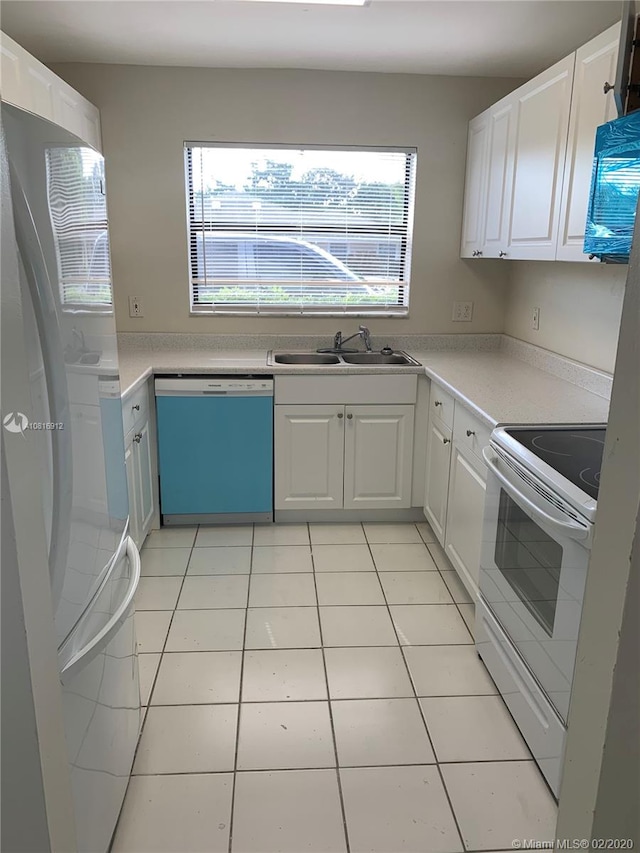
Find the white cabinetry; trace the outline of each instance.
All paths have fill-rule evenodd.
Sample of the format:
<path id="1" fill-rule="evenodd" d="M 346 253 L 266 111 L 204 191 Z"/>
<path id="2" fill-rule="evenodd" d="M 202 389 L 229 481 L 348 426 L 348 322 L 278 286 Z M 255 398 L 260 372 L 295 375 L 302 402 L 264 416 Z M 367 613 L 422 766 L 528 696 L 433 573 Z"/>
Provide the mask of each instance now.
<path id="1" fill-rule="evenodd" d="M 429 422 L 427 445 L 427 463 L 425 485 L 425 514 L 433 529 L 439 541 L 443 544 L 445 534 L 451 451 L 451 430 L 447 427 L 436 417 L 432 416 Z"/>
<path id="2" fill-rule="evenodd" d="M 408 508 L 411 504 L 411 483 L 413 452 L 414 405 L 347 406 L 345 414 L 344 493 L 344 509 L 375 508 Z"/>
<path id="3" fill-rule="evenodd" d="M 156 466 L 154 461 L 155 447 L 151 429 L 152 425 L 149 402 L 149 388 L 147 382 L 141 389 L 123 400 L 123 421 L 125 433 L 125 456 L 129 501 L 130 534 L 139 549 L 142 545 L 151 528 L 157 503 L 154 482 Z"/>
<path id="4" fill-rule="evenodd" d="M 478 591 L 480 558 L 485 493 L 486 489 L 486 471 L 484 463 L 463 447 L 454 443 L 452 451 L 448 493 L 445 546 L 445 551 L 467 588 L 475 599 Z"/>
<path id="5" fill-rule="evenodd" d="M 347 375 L 343 377 L 276 377 L 274 417 L 275 457 L 275 510 L 310 510 L 368 511 L 411 508 L 412 493 L 413 441 L 417 376 L 381 377 Z"/>
<path id="6" fill-rule="evenodd" d="M 486 165 L 489 122 L 487 113 L 483 113 L 469 123 L 467 148 L 465 198 L 462 232 L 461 257 L 475 257 L 482 255 L 483 243 L 483 216 L 485 203 L 486 183 Z"/>
<path id="7" fill-rule="evenodd" d="M 509 96 L 469 122 L 469 128 L 461 257 L 501 257 L 507 246 L 511 192 L 512 188 L 515 98 Z"/>
<path id="8" fill-rule="evenodd" d="M 343 408 L 335 405 L 277 405 L 275 409 L 274 440 L 275 475 L 275 509 L 332 509 L 341 508 L 343 504 L 343 463 L 344 451 Z"/>
<path id="9" fill-rule="evenodd" d="M 436 383 L 432 383 L 429 427 L 427 441 L 427 457 L 424 512 L 446 554 L 472 597 L 477 598 L 486 477 L 486 467 L 481 455 L 481 449 L 489 443 L 490 430 L 472 414 Z"/>
<path id="10" fill-rule="evenodd" d="M 603 94 L 604 82 L 614 82 L 620 27 L 618 23 L 470 121 L 461 252 L 461 257 L 472 257 L 544 260 L 586 260 L 582 247 L 587 210 L 596 127 L 616 117 L 613 93 Z"/>
<path id="11" fill-rule="evenodd" d="M 508 236 L 513 169 L 515 124 L 515 104 L 514 99 L 508 98 L 501 101 L 489 110 L 489 141 L 487 161 L 486 195 L 484 211 L 482 256 L 489 258 L 504 257 Z"/>
<path id="12" fill-rule="evenodd" d="M 566 148 L 575 54 L 572 54 L 517 90 L 513 178 L 507 254 L 510 259 L 555 260 L 560 208 L 560 201 Z"/>
<path id="13" fill-rule="evenodd" d="M 2 82 L 2 99 L 4 103 L 12 104 L 65 128 L 96 149 L 101 151 L 101 137 L 99 112 L 96 107 L 9 37 L 0 33 L 0 75 Z"/>
<path id="14" fill-rule="evenodd" d="M 561 205 L 560 226 L 556 258 L 560 260 L 577 261 L 588 261 L 588 256 L 583 251 L 583 246 L 592 172 L 595 134 L 597 127 L 617 117 L 613 89 L 605 94 L 604 83 L 613 84 L 616 71 L 620 32 L 620 24 L 616 24 L 579 49 L 576 54 L 574 78 Z"/>

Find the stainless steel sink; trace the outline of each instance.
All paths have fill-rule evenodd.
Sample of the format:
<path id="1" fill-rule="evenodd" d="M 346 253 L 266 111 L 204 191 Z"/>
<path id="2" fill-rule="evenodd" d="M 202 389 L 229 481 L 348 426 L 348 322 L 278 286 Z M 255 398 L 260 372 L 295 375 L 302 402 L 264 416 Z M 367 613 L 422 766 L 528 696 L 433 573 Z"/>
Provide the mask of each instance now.
<path id="1" fill-rule="evenodd" d="M 344 353 L 336 354 L 329 354 L 313 352 L 301 352 L 293 353 L 268 351 L 267 364 L 271 366 L 276 365 L 315 365 L 330 366 L 351 365 L 379 367 L 408 366 L 414 366 L 421 367 L 420 363 L 404 352 L 385 353 L 377 352 Z"/>
<path id="2" fill-rule="evenodd" d="M 85 352 L 73 350 L 67 350 L 64 355 L 65 362 L 69 364 L 94 365 L 99 363 L 101 356 L 101 352 L 93 351 L 89 351 Z"/>
<path id="3" fill-rule="evenodd" d="M 341 356 L 345 363 L 353 365 L 403 365 L 420 366 L 416 360 L 404 353 L 398 353 L 386 354 L 373 352 L 369 353 L 345 354 Z"/>
<path id="4" fill-rule="evenodd" d="M 269 353 L 270 359 L 268 359 L 268 363 L 295 365 L 339 365 L 340 359 L 335 355 L 312 353 Z"/>

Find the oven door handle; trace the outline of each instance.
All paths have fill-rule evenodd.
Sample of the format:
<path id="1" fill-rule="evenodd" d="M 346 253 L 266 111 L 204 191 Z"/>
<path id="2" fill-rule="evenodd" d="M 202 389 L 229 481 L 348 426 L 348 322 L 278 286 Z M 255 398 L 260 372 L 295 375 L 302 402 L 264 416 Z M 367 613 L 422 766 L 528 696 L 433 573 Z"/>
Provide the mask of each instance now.
<path id="1" fill-rule="evenodd" d="M 545 512 L 529 498 L 516 488 L 504 474 L 500 471 L 495 463 L 496 457 L 490 454 L 488 447 L 484 447 L 482 451 L 483 457 L 489 469 L 498 480 L 512 496 L 535 516 L 553 526 L 562 530 L 568 537 L 579 540 L 588 538 L 590 531 L 589 526 L 572 521 L 562 521 Z"/>

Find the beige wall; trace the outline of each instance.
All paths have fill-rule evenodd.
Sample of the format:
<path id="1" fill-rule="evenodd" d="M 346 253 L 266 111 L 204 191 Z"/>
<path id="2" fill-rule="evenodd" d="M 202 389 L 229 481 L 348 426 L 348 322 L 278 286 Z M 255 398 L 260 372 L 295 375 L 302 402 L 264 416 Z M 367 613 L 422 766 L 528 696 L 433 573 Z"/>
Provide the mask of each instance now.
<path id="1" fill-rule="evenodd" d="M 431 332 L 499 332 L 503 329 L 506 265 L 493 260 L 480 264 L 459 260 L 459 247 L 468 120 L 519 84 L 507 79 L 433 77 L 416 75 L 300 71 L 167 68 L 134 66 L 61 64 L 53 69 L 100 108 L 107 174 L 117 321 L 121 331 L 333 333 L 338 325 L 337 319 L 189 317 L 183 154 L 183 140 L 418 146 L 418 161 L 410 319 L 372 319 L 372 331 L 392 334 Z M 453 300 L 474 301 L 473 323 L 451 323 Z M 129 294 L 143 296 L 145 317 L 135 320 L 128 318 Z M 356 324 L 346 321 L 345 332 Z"/>
<path id="2" fill-rule="evenodd" d="M 509 264 L 509 281 L 506 298 L 505 333 L 603 370 L 613 373 L 627 269 L 627 265 L 607 265 L 598 263 L 544 262 L 516 262 Z M 533 307 L 540 307 L 540 329 L 535 332 L 532 327 Z"/>

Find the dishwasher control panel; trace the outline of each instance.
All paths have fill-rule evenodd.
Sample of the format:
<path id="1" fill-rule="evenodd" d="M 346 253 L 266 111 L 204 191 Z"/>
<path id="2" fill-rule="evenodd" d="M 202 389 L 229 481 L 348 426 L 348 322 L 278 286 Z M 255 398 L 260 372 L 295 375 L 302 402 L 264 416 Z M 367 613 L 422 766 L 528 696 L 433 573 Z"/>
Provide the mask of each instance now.
<path id="1" fill-rule="evenodd" d="M 273 396 L 273 379 L 220 377 L 190 378 L 182 376 L 178 377 L 155 378 L 155 396 L 173 396 L 177 395 L 190 396 L 208 395 Z"/>

